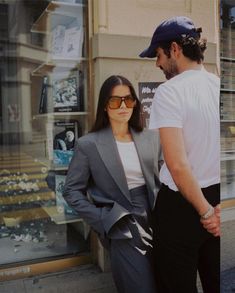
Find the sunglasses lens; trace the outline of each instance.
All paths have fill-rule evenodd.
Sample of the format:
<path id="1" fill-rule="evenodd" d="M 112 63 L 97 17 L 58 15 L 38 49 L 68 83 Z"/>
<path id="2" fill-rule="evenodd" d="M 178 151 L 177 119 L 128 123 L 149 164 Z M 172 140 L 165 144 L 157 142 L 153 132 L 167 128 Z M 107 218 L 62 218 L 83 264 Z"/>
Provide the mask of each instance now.
<path id="1" fill-rule="evenodd" d="M 133 108 L 135 105 L 135 100 L 132 96 L 129 96 L 125 97 L 125 103 L 127 108 Z"/>
<path id="2" fill-rule="evenodd" d="M 117 109 L 121 106 L 121 102 L 122 102 L 121 98 L 117 97 L 111 97 L 108 102 L 109 108 L 112 109 Z"/>
<path id="3" fill-rule="evenodd" d="M 120 107 L 122 103 L 123 100 L 127 108 L 134 108 L 134 107 L 136 103 L 135 99 L 130 95 L 129 95 L 125 97 L 118 97 L 114 96 L 109 99 L 108 104 L 110 109 L 116 109 L 120 108 Z"/>

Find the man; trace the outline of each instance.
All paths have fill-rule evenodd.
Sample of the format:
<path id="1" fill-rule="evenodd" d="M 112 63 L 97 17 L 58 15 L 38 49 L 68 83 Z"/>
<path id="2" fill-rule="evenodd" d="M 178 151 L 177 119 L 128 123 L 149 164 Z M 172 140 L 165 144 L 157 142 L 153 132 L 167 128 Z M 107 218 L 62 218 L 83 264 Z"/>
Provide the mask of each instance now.
<path id="1" fill-rule="evenodd" d="M 156 279 L 159 293 L 192 293 L 197 292 L 196 283 L 197 271 L 198 269 L 204 293 L 216 293 L 220 291 L 219 279 L 220 275 L 220 212 L 219 208 L 220 196 L 220 163 L 219 154 L 220 144 L 219 99 L 220 87 L 219 78 L 205 70 L 202 64 L 206 41 L 200 39 L 201 29 L 197 29 L 190 18 L 179 16 L 162 22 L 155 30 L 149 47 L 140 54 L 141 57 L 153 58 L 157 56 L 156 64 L 163 72 L 168 80 L 158 87 L 153 101 L 150 118 L 150 128 L 159 129 L 165 162 L 160 173 L 160 179 L 163 184 L 158 196 L 155 212 L 155 229 Z"/>

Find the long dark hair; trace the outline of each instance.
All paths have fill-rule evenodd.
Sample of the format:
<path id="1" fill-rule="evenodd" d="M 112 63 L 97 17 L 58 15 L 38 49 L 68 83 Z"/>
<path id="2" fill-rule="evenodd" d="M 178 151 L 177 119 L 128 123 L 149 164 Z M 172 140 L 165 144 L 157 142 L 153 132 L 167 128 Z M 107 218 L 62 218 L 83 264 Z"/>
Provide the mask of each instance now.
<path id="1" fill-rule="evenodd" d="M 129 80 L 122 76 L 118 75 L 112 75 L 104 81 L 103 85 L 102 85 L 100 90 L 98 103 L 95 122 L 90 132 L 95 132 L 105 128 L 109 126 L 110 124 L 107 112 L 105 109 L 112 93 L 113 88 L 119 85 L 125 85 L 129 87 L 131 94 L 136 101 L 136 105 L 133 109 L 133 112 L 131 117 L 129 121 L 128 122 L 129 126 L 133 128 L 135 131 L 139 132 L 143 130 L 142 122 L 141 117 L 141 106 L 133 86 Z"/>

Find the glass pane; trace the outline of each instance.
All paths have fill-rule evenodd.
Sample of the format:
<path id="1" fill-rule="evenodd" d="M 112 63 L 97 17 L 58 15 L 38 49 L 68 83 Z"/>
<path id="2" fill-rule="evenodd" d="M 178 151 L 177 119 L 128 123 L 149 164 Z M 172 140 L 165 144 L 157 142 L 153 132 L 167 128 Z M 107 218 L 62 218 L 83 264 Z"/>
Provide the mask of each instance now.
<path id="1" fill-rule="evenodd" d="M 235 195 L 235 122 L 226 122 L 221 124 L 221 199 L 229 199 L 234 197 Z M 227 117 L 227 119 L 231 118 L 232 117 Z M 223 110 L 222 108 L 221 113 Z M 231 105 L 230 108 L 232 107 Z"/>
<path id="2" fill-rule="evenodd" d="M 0 242 L 1 252 L 0 265 L 5 265 L 17 262 L 34 261 L 77 254 L 89 250 L 89 243 L 87 237 L 89 229 L 76 212 L 66 205 L 62 197 L 63 188 L 67 169 L 73 153 L 74 141 L 87 130 L 87 59 L 85 42 L 87 9 L 85 1 L 61 1 L 57 2 L 43 1 L 15 1 L 9 0 L 0 5 L 0 25 L 1 47 L 0 68 L 0 219 Z"/>
<path id="3" fill-rule="evenodd" d="M 221 199 L 230 199 L 235 197 L 235 48 L 235 5 L 234 1 L 221 1 L 221 100 L 220 104 L 221 122 Z"/>

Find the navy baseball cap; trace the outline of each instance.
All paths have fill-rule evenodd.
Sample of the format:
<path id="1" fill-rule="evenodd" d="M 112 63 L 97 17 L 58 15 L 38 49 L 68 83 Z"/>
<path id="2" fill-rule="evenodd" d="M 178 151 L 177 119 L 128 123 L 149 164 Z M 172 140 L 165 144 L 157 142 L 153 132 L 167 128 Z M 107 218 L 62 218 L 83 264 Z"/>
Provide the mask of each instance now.
<path id="1" fill-rule="evenodd" d="M 152 58 L 156 57 L 156 49 L 158 46 L 159 42 L 165 41 L 169 41 L 182 37 L 183 35 L 187 35 L 191 37 L 198 38 L 200 37 L 200 29 L 199 32 L 190 18 L 183 16 L 177 16 L 172 18 L 171 18 L 162 22 L 156 29 L 152 37 L 151 43 L 150 43 L 149 47 L 142 52 L 139 56 L 143 58 L 145 57 Z"/>

